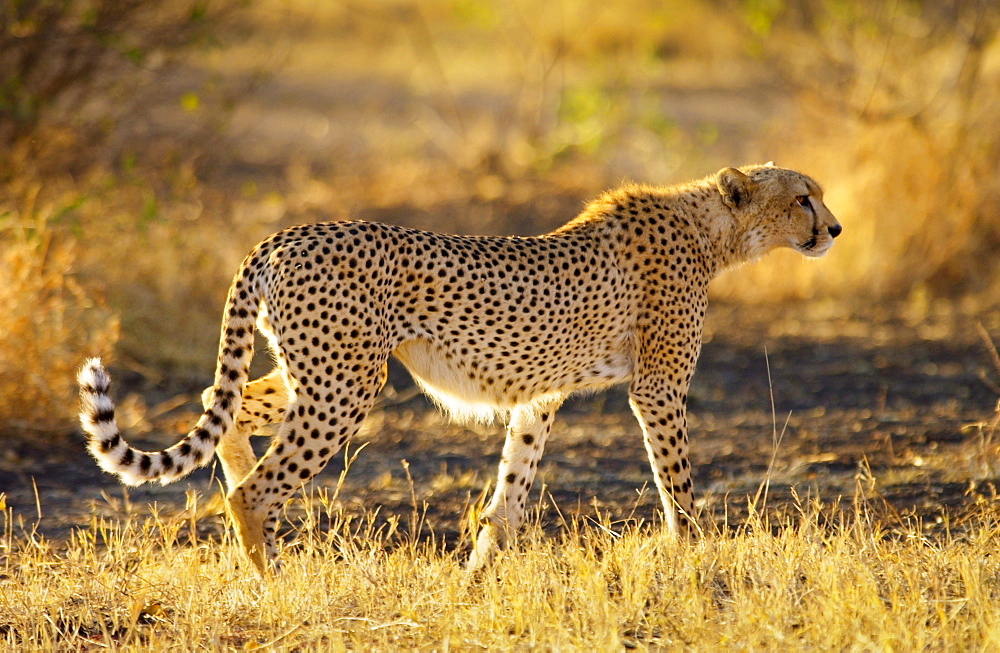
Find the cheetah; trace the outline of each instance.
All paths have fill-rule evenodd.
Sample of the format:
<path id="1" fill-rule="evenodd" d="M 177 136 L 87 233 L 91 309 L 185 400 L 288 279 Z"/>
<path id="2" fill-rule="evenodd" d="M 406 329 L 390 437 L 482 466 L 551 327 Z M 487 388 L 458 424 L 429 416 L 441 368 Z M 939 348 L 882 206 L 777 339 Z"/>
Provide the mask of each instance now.
<path id="1" fill-rule="evenodd" d="M 90 452 L 101 467 L 131 486 L 154 480 L 169 483 L 219 455 L 226 481 L 228 513 L 247 556 L 262 573 L 278 565 L 276 531 L 280 508 L 297 489 L 315 476 L 357 431 L 386 380 L 388 357 L 395 356 L 436 403 L 457 417 L 504 415 L 508 423 L 495 490 L 480 519 L 480 530 L 466 569 L 478 570 L 506 546 L 524 516 L 526 499 L 558 407 L 569 394 L 628 383 L 629 403 L 642 432 L 669 533 L 682 537 L 693 532 L 693 499 L 685 401 L 700 349 L 709 282 L 724 269 L 753 260 L 778 247 L 789 247 L 810 258 L 825 255 L 843 228 L 823 203 L 821 187 L 806 175 L 769 164 L 724 169 L 703 179 L 671 187 L 630 185 L 605 193 L 564 226 L 538 237 L 494 237 L 447 235 L 376 223 L 351 221 L 296 225 L 270 236 L 255 247 L 239 267 L 226 299 L 214 384 L 204 394 L 204 411 L 188 435 L 162 452 L 144 452 L 131 447 L 119 433 L 109 393 L 109 378 L 99 359 L 88 359 L 79 374 L 82 402 L 80 417 Z M 255 327 L 265 334 L 277 362 L 274 371 L 248 383 Z M 250 435 L 268 422 L 281 422 L 268 450 L 258 461 L 250 447 Z"/>

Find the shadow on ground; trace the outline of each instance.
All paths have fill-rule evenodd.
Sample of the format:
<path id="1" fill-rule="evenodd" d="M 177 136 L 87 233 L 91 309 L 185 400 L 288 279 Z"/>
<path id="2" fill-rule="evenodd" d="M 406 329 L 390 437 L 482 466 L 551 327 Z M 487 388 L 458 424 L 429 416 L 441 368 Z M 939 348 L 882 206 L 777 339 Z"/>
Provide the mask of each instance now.
<path id="1" fill-rule="evenodd" d="M 746 521 L 748 501 L 769 478 L 766 510 L 776 526 L 796 518 L 797 506 L 814 499 L 827 506 L 864 496 L 870 509 L 917 519 L 929 536 L 984 502 L 995 502 L 1000 450 L 989 424 L 998 403 L 990 357 L 972 318 L 951 317 L 914 323 L 894 318 L 823 317 L 798 321 L 795 306 L 760 309 L 723 305 L 711 309 L 706 342 L 690 395 L 691 453 L 702 526 L 733 531 Z M 378 522 L 398 518 L 405 534 L 415 508 L 425 516 L 421 533 L 450 549 L 469 545 L 460 534 L 464 511 L 493 479 L 502 444 L 502 426 L 470 427 L 447 424 L 412 387 L 404 370 L 394 366 L 379 409 L 369 419 L 354 446 L 367 442 L 344 478 L 335 507 L 353 517 L 378 508 Z M 613 523 L 658 521 L 657 499 L 638 428 L 629 411 L 624 387 L 601 394 L 570 399 L 561 411 L 532 492 L 542 525 L 556 533 L 570 516 L 608 515 Z M 218 494 L 221 472 L 206 468 L 173 485 L 126 489 L 101 472 L 85 452 L 81 434 L 64 446 L 39 450 L 27 443 L 0 462 L 0 488 L 14 514 L 43 536 L 58 540 L 96 515 L 117 518 L 131 511 L 144 515 L 153 502 L 167 513 L 183 510 L 186 490 L 194 489 L 203 496 Z M 117 393 L 137 390 L 151 396 L 197 395 L 197 388 L 137 387 L 126 374 Z M 190 402 L 154 422 L 161 428 L 179 427 L 193 417 L 196 404 Z M 316 487 L 334 491 L 345 465 L 342 454 L 315 480 Z M 135 442 L 149 449 L 167 447 L 177 436 L 175 431 Z M 222 529 L 221 517 L 209 515 L 198 526 L 208 534 Z M 269 439 L 254 438 L 262 452 Z"/>

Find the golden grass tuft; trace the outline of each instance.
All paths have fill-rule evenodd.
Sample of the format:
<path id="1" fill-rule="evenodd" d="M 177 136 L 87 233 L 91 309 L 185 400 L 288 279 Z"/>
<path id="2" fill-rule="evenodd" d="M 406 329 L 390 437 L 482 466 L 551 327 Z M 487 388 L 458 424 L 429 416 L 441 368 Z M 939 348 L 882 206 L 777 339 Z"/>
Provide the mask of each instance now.
<path id="1" fill-rule="evenodd" d="M 978 650 L 1000 647 L 1000 625 L 994 617 L 1000 594 L 1000 562 L 993 553 L 1000 530 L 995 507 L 985 503 L 936 540 L 923 537 L 919 523 L 889 516 L 885 521 L 861 498 L 848 507 L 810 502 L 779 524 L 758 513 L 736 530 L 713 530 L 692 545 L 676 543 L 648 526 L 621 527 L 602 516 L 572 520 L 560 536 L 546 537 L 534 522 L 491 571 L 471 580 L 461 573 L 460 555 L 395 532 L 392 524 L 376 529 L 373 520 L 347 520 L 315 496 L 308 501 L 295 543 L 284 550 L 283 574 L 261 580 L 227 537 L 195 537 L 194 502 L 178 517 L 132 515 L 116 523 L 95 518 L 62 546 L 53 546 L 5 514 L 0 602 L 0 641 L 10 649 L 27 650 L 105 646 L 122 650 L 235 648 L 287 650 L 510 649 L 610 650 L 622 647 L 763 650 Z M 310 526 L 324 516 L 333 524 L 325 533 Z"/>

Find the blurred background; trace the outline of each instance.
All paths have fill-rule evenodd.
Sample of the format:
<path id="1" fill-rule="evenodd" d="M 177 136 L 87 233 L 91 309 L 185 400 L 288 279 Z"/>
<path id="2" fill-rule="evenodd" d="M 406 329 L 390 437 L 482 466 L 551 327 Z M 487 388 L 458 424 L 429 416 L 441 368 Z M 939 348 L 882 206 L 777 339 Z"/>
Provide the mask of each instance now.
<path id="1" fill-rule="evenodd" d="M 1000 174 L 1000 5 L 994 0 L 689 0 L 397 0 L 173 0 L 2 0 L 0 8 L 0 426 L 8 434 L 66 432 L 73 422 L 74 371 L 85 356 L 102 353 L 143 379 L 209 380 L 214 362 L 222 303 L 235 266 L 259 239 L 292 223 L 356 217 L 448 232 L 537 235 L 571 219 L 591 197 L 626 180 L 668 185 L 712 173 L 722 167 L 770 160 L 816 177 L 845 230 L 831 254 L 816 263 L 785 251 L 715 281 L 715 301 L 752 307 L 795 301 L 797 312 L 836 316 L 876 310 L 919 316 L 953 309 L 1000 330 Z"/>

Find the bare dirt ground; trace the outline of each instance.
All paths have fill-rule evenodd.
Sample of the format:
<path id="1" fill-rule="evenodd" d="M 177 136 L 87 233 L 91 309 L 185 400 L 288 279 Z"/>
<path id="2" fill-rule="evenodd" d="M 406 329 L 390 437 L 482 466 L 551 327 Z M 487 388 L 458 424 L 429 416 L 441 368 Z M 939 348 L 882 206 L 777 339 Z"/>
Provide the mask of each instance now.
<path id="1" fill-rule="evenodd" d="M 763 483 L 773 454 L 767 510 L 778 522 L 796 515 L 796 500 L 820 499 L 828 507 L 842 499 L 846 508 L 860 489 L 872 510 L 919 519 L 928 536 L 949 527 L 974 505 L 997 501 L 998 446 L 989 427 L 997 404 L 996 373 L 976 323 L 980 316 L 927 316 L 919 323 L 900 318 L 838 315 L 835 309 L 790 305 L 761 308 L 722 305 L 711 307 L 706 342 L 691 391 L 689 408 L 696 493 L 703 527 L 732 531 L 747 519 L 747 501 Z M 412 387 L 404 370 L 395 367 L 381 403 L 352 447 L 367 442 L 345 477 L 336 506 L 350 516 L 378 509 L 378 521 L 399 518 L 401 533 L 411 526 L 414 502 L 425 517 L 420 537 L 433 536 L 448 549 L 468 545 L 461 533 L 463 512 L 493 478 L 503 442 L 501 425 L 473 428 L 448 424 Z M 624 388 L 570 400 L 561 411 L 533 490 L 545 529 L 557 533 L 570 515 L 610 514 L 612 522 L 658 520 L 657 500 L 638 427 L 628 409 Z M 0 487 L 11 510 L 40 535 L 59 541 L 95 515 L 117 518 L 155 502 L 167 515 L 183 510 L 186 490 L 217 496 L 221 472 L 206 468 L 173 485 L 126 489 L 101 472 L 85 452 L 80 433 L 62 446 L 9 449 L 0 463 Z M 150 402 L 191 400 L 152 419 L 152 435 L 134 438 L 138 445 L 159 449 L 171 443 L 193 419 L 198 388 L 152 387 L 121 369 L 117 376 L 117 395 L 140 391 Z M 316 486 L 333 490 L 344 467 L 342 454 L 314 481 Z M 1000 337 L 1000 312 L 988 311 L 984 324 L 996 342 Z M 208 534 L 222 529 L 221 517 L 209 515 L 198 526 Z M 268 438 L 255 438 L 262 452 Z"/>

